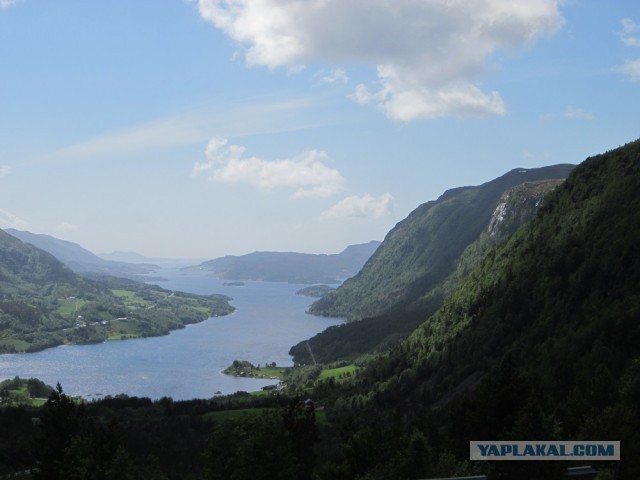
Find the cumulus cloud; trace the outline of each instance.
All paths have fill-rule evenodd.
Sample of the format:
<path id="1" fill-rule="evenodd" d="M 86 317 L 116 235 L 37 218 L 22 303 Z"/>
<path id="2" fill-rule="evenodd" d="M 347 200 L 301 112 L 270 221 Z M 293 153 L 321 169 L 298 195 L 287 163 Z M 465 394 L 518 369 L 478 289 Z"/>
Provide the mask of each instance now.
<path id="1" fill-rule="evenodd" d="M 393 205 L 393 198 L 391 194 L 387 192 L 376 198 L 368 193 L 361 196 L 354 195 L 345 198 L 321 214 L 322 220 L 329 220 L 343 218 L 379 218 L 390 213 Z"/>
<path id="2" fill-rule="evenodd" d="M 539 36 L 556 32 L 562 24 L 557 0 L 532 0 L 525 2 L 506 0 L 317 0 L 199 0 L 199 10 L 202 17 L 216 26 L 238 43 L 248 65 L 271 68 L 300 66 L 307 62 L 319 61 L 376 66 L 377 80 L 374 86 L 358 85 L 352 97 L 357 101 L 375 105 L 392 118 L 405 121 L 453 115 L 478 115 L 503 114 L 506 110 L 499 92 L 484 92 L 477 84 L 478 77 L 485 71 L 491 56 L 499 50 L 510 50 L 532 45 Z"/>
<path id="3" fill-rule="evenodd" d="M 16 0 L 0 0 L 0 8 L 4 8 L 9 7 L 15 4 L 16 2 Z"/>
<path id="4" fill-rule="evenodd" d="M 9 175 L 11 172 L 11 168 L 8 166 L 0 166 L 0 178 Z"/>
<path id="5" fill-rule="evenodd" d="M 234 145 L 229 145 L 226 138 L 211 138 L 206 149 L 207 161 L 195 163 L 193 170 L 194 175 L 205 174 L 212 181 L 231 183 L 246 183 L 267 190 L 278 188 L 287 188 L 295 190 L 293 194 L 293 198 L 312 197 L 324 197 L 336 194 L 343 190 L 345 181 L 341 174 L 336 170 L 324 165 L 328 158 L 327 153 L 316 150 L 308 150 L 293 158 L 269 161 L 258 157 L 245 155 L 245 147 Z"/>
<path id="6" fill-rule="evenodd" d="M 0 208 L 0 228 L 7 228 L 24 229 L 27 227 L 28 223 L 14 214 Z"/>

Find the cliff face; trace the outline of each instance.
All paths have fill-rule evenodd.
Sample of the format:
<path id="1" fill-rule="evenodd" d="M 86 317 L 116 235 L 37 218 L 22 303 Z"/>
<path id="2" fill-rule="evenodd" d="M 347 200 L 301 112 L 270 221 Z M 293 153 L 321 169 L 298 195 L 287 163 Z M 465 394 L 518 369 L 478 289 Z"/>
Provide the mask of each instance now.
<path id="1" fill-rule="evenodd" d="M 353 321 L 380 314 L 400 304 L 410 303 L 423 296 L 453 273 L 463 252 L 486 230 L 494 214 L 506 191 L 519 185 L 528 184 L 519 191 L 511 192 L 512 203 L 540 190 L 542 196 L 544 189 L 542 181 L 565 178 L 573 170 L 573 165 L 557 165 L 536 169 L 515 169 L 498 178 L 479 186 L 458 188 L 447 191 L 439 199 L 421 205 L 389 232 L 382 244 L 357 275 L 344 283 L 341 287 L 312 305 L 310 312 L 314 314 L 343 317 Z M 517 226 L 521 221 L 505 210 L 502 221 Z M 536 196 L 524 206 L 533 205 L 540 200 Z M 526 211 L 521 216 L 526 217 Z"/>
<path id="2" fill-rule="evenodd" d="M 544 438 L 563 439 L 602 438 L 619 440 L 625 452 L 621 462 L 597 462 L 598 478 L 640 478 L 640 248 L 640 140 L 585 161 L 543 199 L 533 218 L 514 233 L 505 244 L 489 249 L 475 268 L 459 283 L 436 313 L 424 319 L 398 347 L 369 363 L 358 375 L 358 384 L 350 398 L 342 393 L 335 404 L 349 413 L 345 417 L 350 433 L 335 450 L 343 453 L 351 445 L 384 445 L 373 455 L 366 449 L 367 473 L 358 472 L 361 478 L 390 478 L 416 458 L 429 458 L 405 478 L 445 477 L 429 468 L 448 456 L 446 476 L 479 474 L 478 462 L 469 462 L 469 442 L 478 438 Z M 488 462 L 479 469 L 491 478 L 518 479 L 558 479 L 568 477 L 562 462 Z M 500 201 L 492 209 L 493 228 L 482 233 L 487 240 L 500 235 L 519 202 L 512 192 L 506 202 Z M 419 447 L 413 440 L 419 431 L 423 436 Z M 354 426 L 354 419 L 361 419 L 359 428 Z M 367 434 L 375 440 L 361 441 Z"/>
<path id="3" fill-rule="evenodd" d="M 492 237 L 507 237 L 514 233 L 521 225 L 533 217 L 537 210 L 541 206 L 545 196 L 562 182 L 561 178 L 534 182 L 527 182 L 512 188 L 503 194 L 491 217 L 487 230 L 488 234 Z"/>

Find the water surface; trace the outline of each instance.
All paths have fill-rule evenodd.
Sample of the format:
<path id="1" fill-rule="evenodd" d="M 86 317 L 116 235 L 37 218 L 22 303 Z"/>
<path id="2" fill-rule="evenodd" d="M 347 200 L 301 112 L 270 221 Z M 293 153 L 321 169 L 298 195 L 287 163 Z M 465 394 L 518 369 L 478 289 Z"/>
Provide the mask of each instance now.
<path id="1" fill-rule="evenodd" d="M 291 365 L 291 359 L 287 352 L 291 346 L 333 325 L 340 323 L 339 319 L 316 317 L 304 313 L 314 299 L 294 294 L 304 286 L 266 282 L 247 282 L 242 286 L 224 286 L 222 281 L 203 273 L 187 273 L 176 270 L 164 270 L 159 274 L 169 280 L 160 284 L 163 288 L 201 294 L 221 293 L 232 297 L 236 311 L 231 315 L 210 319 L 162 337 L 107 342 L 95 345 L 62 346 L 34 353 L 0 355 L 0 379 L 18 376 L 23 378 L 36 377 L 51 385 L 60 382 L 67 394 L 82 396 L 89 399 L 122 393 L 132 396 L 144 396 L 156 399 L 167 395 L 175 399 L 208 398 L 219 392 L 226 394 L 240 390 L 253 391 L 275 382 L 271 380 L 244 379 L 226 376 L 220 372 L 235 360 L 248 360 L 255 364 L 276 363 L 280 365 Z"/>

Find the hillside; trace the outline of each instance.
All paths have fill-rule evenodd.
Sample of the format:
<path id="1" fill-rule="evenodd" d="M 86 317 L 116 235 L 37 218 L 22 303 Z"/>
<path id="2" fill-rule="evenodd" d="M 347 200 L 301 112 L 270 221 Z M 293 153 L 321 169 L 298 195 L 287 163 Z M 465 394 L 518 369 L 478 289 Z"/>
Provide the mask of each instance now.
<path id="1" fill-rule="evenodd" d="M 80 277 L 53 256 L 0 230 L 0 353 L 32 351 L 67 343 L 93 343 L 106 340 L 167 334 L 171 330 L 215 316 L 228 314 L 234 309 L 228 304 L 229 298 L 221 295 L 200 296 L 168 291 L 157 287 L 114 277 L 103 277 L 99 281 Z"/>
<path id="2" fill-rule="evenodd" d="M 51 236 L 12 229 L 5 229 L 6 232 L 24 242 L 30 244 L 51 254 L 75 272 L 80 273 L 89 272 L 128 277 L 134 275 L 147 274 L 159 269 L 158 265 L 146 264 L 137 264 L 118 261 L 105 260 L 96 255 L 77 244 L 59 239 Z"/>
<path id="3" fill-rule="evenodd" d="M 357 275 L 344 282 L 338 289 L 314 303 L 309 310 L 311 314 L 340 317 L 355 320 L 382 314 L 398 305 L 406 305 L 416 301 L 436 287 L 454 271 L 461 255 L 468 246 L 477 239 L 488 224 L 495 209 L 506 190 L 522 183 L 543 180 L 565 178 L 574 167 L 570 165 L 556 165 L 534 169 L 515 169 L 496 179 L 476 187 L 462 187 L 446 191 L 439 199 L 422 204 L 389 232 L 380 247 Z"/>
<path id="4" fill-rule="evenodd" d="M 408 335 L 428 316 L 435 312 L 442 304 L 447 295 L 453 291 L 463 277 L 478 264 L 485 253 L 494 246 L 504 242 L 522 225 L 534 217 L 546 194 L 558 186 L 562 180 L 554 179 L 527 182 L 510 188 L 499 197 L 487 222 L 476 239 L 466 247 L 455 261 L 455 268 L 442 272 L 438 282 L 426 283 L 422 293 L 416 288 L 410 301 L 392 305 L 382 313 L 337 326 L 331 327 L 311 338 L 292 347 L 290 353 L 296 363 L 308 363 L 312 361 L 309 349 L 313 351 L 317 361 L 328 362 L 346 359 L 352 359 L 374 352 L 386 350 Z M 322 304 L 326 297 L 330 303 L 335 292 L 326 295 L 312 306 L 311 312 L 316 313 L 315 307 Z M 395 238 L 395 250 L 405 250 L 409 247 L 399 244 Z M 401 284 L 396 277 L 384 280 L 389 283 Z M 376 270 L 392 270 L 394 267 L 382 267 L 374 265 Z M 457 225 L 458 230 L 463 230 L 466 225 Z M 417 238 L 405 236 L 416 243 Z M 420 272 L 414 271 L 412 276 L 417 277 Z M 436 249 L 432 255 L 436 258 L 438 253 Z"/>
<path id="5" fill-rule="evenodd" d="M 509 232 L 511 221 L 527 210 L 540 184 L 530 184 L 504 194 L 480 238 L 462 256 L 471 261 L 461 268 L 459 281 L 436 314 L 424 318 L 408 339 L 361 367 L 346 364 L 297 366 L 282 373 L 288 386 L 282 390 L 178 402 L 166 397 L 156 401 L 123 395 L 78 405 L 58 386 L 43 409 L 3 409 L 0 437 L 6 455 L 0 456 L 0 471 L 11 473 L 38 465 L 38 478 L 90 477 L 93 470 L 110 473 L 98 478 L 245 479 L 261 478 L 349 480 L 425 479 L 460 477 L 499 480 L 567 480 L 567 468 L 589 464 L 598 472 L 594 480 L 640 479 L 640 249 L 640 141 L 584 161 L 536 207 L 537 212 L 503 243 L 497 241 L 485 248 L 491 237 Z M 469 440 L 572 440 L 621 441 L 621 461 L 469 461 Z"/>
<path id="6" fill-rule="evenodd" d="M 39 293 L 44 286 L 55 285 L 62 287 L 75 287 L 80 283 L 76 275 L 52 255 L 29 244 L 24 243 L 0 229 L 0 292 L 3 297 L 13 296 L 22 298 Z"/>
<path id="7" fill-rule="evenodd" d="M 357 392 L 337 399 L 334 407 L 354 418 L 368 418 L 343 443 L 342 448 L 371 432 L 370 423 L 380 422 L 371 443 L 386 437 L 386 450 L 377 450 L 375 465 L 368 465 L 369 478 L 383 478 L 390 468 L 411 468 L 406 456 L 411 425 L 432 425 L 423 431 L 422 454 L 436 460 L 429 466 L 423 463 L 415 474 L 429 476 L 445 455 L 451 455 L 449 472 L 468 472 L 479 466 L 467 463 L 470 439 L 613 439 L 621 441 L 624 459 L 618 466 L 618 478 L 639 478 L 640 462 L 640 278 L 640 140 L 621 148 L 585 160 L 546 200 L 533 221 L 521 228 L 506 245 L 491 250 L 476 269 L 466 277 L 437 313 L 424 321 L 393 353 L 370 365 L 362 375 Z M 502 478 L 561 478 L 562 472 L 554 462 L 498 462 L 480 466 Z M 392 411 L 401 416 L 403 427 L 390 421 Z M 437 444 L 430 436 L 435 431 L 440 432 Z M 395 438 L 398 443 L 391 447 L 389 438 Z"/>
<path id="8" fill-rule="evenodd" d="M 351 245 L 339 254 L 310 254 L 287 252 L 256 252 L 240 256 L 227 256 L 208 261 L 188 269 L 195 269 L 209 271 L 220 278 L 239 281 L 248 280 L 284 282 L 304 284 L 323 283 L 337 283 L 357 273 L 381 243 L 376 241 L 372 241 L 366 244 Z"/>

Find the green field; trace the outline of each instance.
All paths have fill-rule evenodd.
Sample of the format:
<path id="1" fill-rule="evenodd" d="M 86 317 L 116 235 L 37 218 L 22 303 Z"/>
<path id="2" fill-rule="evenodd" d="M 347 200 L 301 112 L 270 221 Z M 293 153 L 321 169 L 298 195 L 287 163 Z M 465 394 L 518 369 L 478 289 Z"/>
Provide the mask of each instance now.
<path id="1" fill-rule="evenodd" d="M 11 338 L 6 338 L 4 339 L 0 339 L 0 348 L 2 348 L 2 351 L 14 351 L 19 352 L 24 351 L 31 345 L 27 342 L 19 339 Z"/>
<path id="2" fill-rule="evenodd" d="M 113 289 L 112 292 L 116 297 L 123 298 L 130 300 L 133 300 L 136 295 L 134 291 L 119 289 Z"/>
<path id="3" fill-rule="evenodd" d="M 338 382 L 344 381 L 350 379 L 354 377 L 359 368 L 354 365 L 349 365 L 347 366 L 330 369 L 323 370 L 320 374 L 318 378 L 319 381 L 329 378 L 334 378 Z"/>
<path id="4" fill-rule="evenodd" d="M 279 367 L 261 367 L 258 373 L 262 374 L 265 378 L 276 378 L 282 380 L 286 371 L 287 371 L 288 367 Z"/>
<path id="5" fill-rule="evenodd" d="M 117 297 L 122 300 L 123 300 L 125 305 L 130 308 L 147 308 L 155 304 L 153 302 L 142 298 L 134 291 L 122 289 L 111 289 L 112 293 Z M 164 300 L 166 295 L 162 294 L 157 300 Z"/>
<path id="6" fill-rule="evenodd" d="M 87 303 L 85 300 L 81 299 L 72 298 L 68 298 L 61 301 L 61 305 L 56 309 L 58 314 L 66 316 L 74 314 L 80 309 Z"/>

